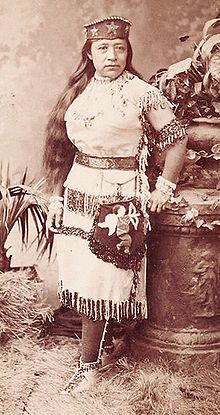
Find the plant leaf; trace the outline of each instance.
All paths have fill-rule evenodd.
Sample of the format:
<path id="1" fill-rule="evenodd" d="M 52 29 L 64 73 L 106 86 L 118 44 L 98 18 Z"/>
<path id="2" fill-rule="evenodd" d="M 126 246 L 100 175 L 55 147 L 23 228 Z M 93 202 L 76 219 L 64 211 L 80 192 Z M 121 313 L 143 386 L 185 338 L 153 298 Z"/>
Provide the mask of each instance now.
<path id="1" fill-rule="evenodd" d="M 218 102 L 213 102 L 213 104 L 212 104 L 215 109 L 215 112 L 220 114 L 220 103 Z"/>
<path id="2" fill-rule="evenodd" d="M 212 221 L 211 224 L 215 226 L 220 226 L 220 220 L 214 220 L 216 221 Z"/>
<path id="3" fill-rule="evenodd" d="M 166 77 L 168 80 L 174 78 L 177 74 L 188 71 L 191 66 L 192 62 L 192 60 L 191 58 L 187 58 L 183 60 L 173 64 L 169 67 L 167 71 L 167 75 Z"/>
<path id="4" fill-rule="evenodd" d="M 26 168 L 23 174 L 23 176 L 21 182 L 23 185 L 25 183 L 27 176 L 27 168 Z"/>
<path id="5" fill-rule="evenodd" d="M 20 215 L 17 221 L 21 232 L 22 245 L 23 243 L 25 247 L 27 246 L 29 234 L 29 229 L 28 212 L 26 209 L 21 216 Z"/>
<path id="6" fill-rule="evenodd" d="M 207 223 L 209 222 L 202 224 L 202 227 L 209 228 L 207 229 L 213 230 L 214 229 L 214 225 L 211 223 Z"/>
<path id="7" fill-rule="evenodd" d="M 194 220 L 196 221 L 194 221 L 197 228 L 199 228 L 204 224 L 204 220 L 200 218 L 196 219 Z"/>
<path id="8" fill-rule="evenodd" d="M 203 28 L 203 38 L 205 39 L 208 34 L 209 29 L 215 25 L 216 23 L 220 23 L 220 18 L 214 18 L 216 19 L 212 19 L 206 22 Z"/>
<path id="9" fill-rule="evenodd" d="M 159 81 L 159 89 L 162 91 L 164 91 L 166 81 L 167 77 L 167 72 L 166 72 L 162 73 L 162 74 Z"/>
<path id="10" fill-rule="evenodd" d="M 194 88 L 195 94 L 199 94 L 201 92 L 202 88 L 202 82 L 197 82 L 194 84 Z"/>
<path id="11" fill-rule="evenodd" d="M 40 231 L 40 226 L 42 226 L 43 225 L 41 216 L 39 215 L 38 214 L 38 208 L 39 208 L 36 204 L 36 206 L 33 205 L 29 207 L 30 212 L 32 216 L 33 221 L 37 232 L 37 237 L 39 236 L 41 229 Z"/>
<path id="12" fill-rule="evenodd" d="M 193 62 L 196 63 L 201 52 L 201 49 L 202 45 L 206 42 L 204 41 L 206 40 L 202 39 L 197 46 L 193 54 Z"/>
<path id="13" fill-rule="evenodd" d="M 203 83 L 204 87 L 208 92 L 209 82 L 209 77 L 210 75 L 209 71 L 207 72 L 206 73 L 203 78 Z"/>
<path id="14" fill-rule="evenodd" d="M 9 171 L 9 165 L 3 168 L 3 162 L 0 165 L 0 173 L 1 181 L 4 185 L 4 189 L 1 189 L 0 212 L 0 247 L 3 251 L 8 235 L 15 224 L 18 223 L 19 233 L 21 238 L 22 246 L 26 247 L 29 242 L 30 232 L 30 214 L 33 221 L 36 235 L 35 240 L 37 240 L 41 256 L 47 252 L 48 252 L 48 259 L 50 259 L 52 254 L 53 238 L 47 239 L 46 234 L 46 229 L 45 225 L 48 208 L 48 202 L 43 194 L 41 189 L 46 181 L 45 177 L 41 179 L 36 183 L 30 182 L 26 186 L 27 174 L 27 169 L 25 169 L 21 179 L 21 184 L 13 184 L 13 190 L 15 191 L 10 192 L 11 186 Z"/>
<path id="15" fill-rule="evenodd" d="M 212 36 L 205 41 L 201 48 L 201 56 L 204 61 L 209 55 L 212 51 L 213 47 L 220 43 L 220 34 L 216 34 Z"/>
<path id="16" fill-rule="evenodd" d="M 213 78 L 220 84 L 220 50 L 217 51 L 211 55 L 210 59 L 208 64 L 209 70 Z"/>

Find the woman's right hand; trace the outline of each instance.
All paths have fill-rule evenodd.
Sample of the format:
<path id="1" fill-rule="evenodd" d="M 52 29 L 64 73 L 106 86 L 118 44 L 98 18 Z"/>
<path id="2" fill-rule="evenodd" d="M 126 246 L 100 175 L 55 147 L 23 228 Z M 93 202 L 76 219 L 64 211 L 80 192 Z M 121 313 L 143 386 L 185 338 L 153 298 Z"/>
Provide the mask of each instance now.
<path id="1" fill-rule="evenodd" d="M 148 205 L 150 209 L 151 212 L 155 212 L 160 213 L 165 207 L 166 202 L 167 202 L 170 197 L 170 194 L 168 193 L 166 194 L 157 189 L 155 189 L 151 194 L 150 201 L 149 199 Z"/>
<path id="2" fill-rule="evenodd" d="M 63 216 L 63 198 L 58 196 L 55 196 L 50 198 L 50 203 L 49 205 L 47 218 L 46 225 L 47 229 L 55 228 L 59 228 L 62 224 Z"/>

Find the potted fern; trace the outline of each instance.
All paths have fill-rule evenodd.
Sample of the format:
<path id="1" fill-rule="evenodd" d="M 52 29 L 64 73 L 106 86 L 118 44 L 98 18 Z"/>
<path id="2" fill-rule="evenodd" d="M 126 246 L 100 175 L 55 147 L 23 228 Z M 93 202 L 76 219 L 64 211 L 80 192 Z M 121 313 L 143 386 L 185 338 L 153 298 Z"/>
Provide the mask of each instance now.
<path id="1" fill-rule="evenodd" d="M 37 248 L 39 251 L 39 255 L 43 255 L 49 247 L 49 257 L 51 253 L 52 244 L 46 235 L 46 225 L 45 227 L 47 212 L 47 202 L 41 191 L 45 182 L 45 179 L 41 179 L 36 183 L 31 183 L 27 184 L 27 171 L 25 171 L 20 181 L 19 185 L 12 185 L 8 167 L 5 175 L 3 172 L 3 168 L 1 165 L 0 170 L 0 175 L 1 179 L 0 184 L 0 271 L 3 272 L 10 270 L 11 257 L 7 255 L 7 250 L 5 246 L 8 236 L 17 223 L 19 229 L 22 245 L 26 247 L 29 241 L 30 235 L 30 219 L 32 219 L 36 233 L 37 244 Z"/>

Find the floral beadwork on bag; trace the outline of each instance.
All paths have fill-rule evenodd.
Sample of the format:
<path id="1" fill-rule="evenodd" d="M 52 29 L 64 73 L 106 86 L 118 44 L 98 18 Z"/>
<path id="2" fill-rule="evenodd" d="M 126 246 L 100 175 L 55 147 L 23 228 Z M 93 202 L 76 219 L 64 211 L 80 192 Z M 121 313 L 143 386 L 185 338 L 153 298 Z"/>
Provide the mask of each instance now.
<path id="1" fill-rule="evenodd" d="M 133 198 L 132 200 L 114 203 L 100 205 L 94 223 L 91 233 L 91 237 L 89 241 L 89 245 L 90 249 L 96 256 L 104 261 L 113 263 L 116 267 L 124 269 L 132 269 L 139 270 L 141 261 L 146 251 L 146 219 L 140 209 L 139 202 L 138 204 Z"/>

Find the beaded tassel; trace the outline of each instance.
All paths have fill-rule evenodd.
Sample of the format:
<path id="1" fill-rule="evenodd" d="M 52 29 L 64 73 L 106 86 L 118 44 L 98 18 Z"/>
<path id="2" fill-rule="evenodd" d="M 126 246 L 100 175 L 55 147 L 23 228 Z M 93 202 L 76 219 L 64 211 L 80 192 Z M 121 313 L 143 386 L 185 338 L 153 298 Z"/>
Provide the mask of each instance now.
<path id="1" fill-rule="evenodd" d="M 141 206 L 144 216 L 148 217 L 147 209 L 147 205 L 150 198 L 150 189 L 149 182 L 147 177 L 146 172 L 148 165 L 148 158 L 150 154 L 148 142 L 148 132 L 147 128 L 148 122 L 146 116 L 146 112 L 143 106 L 143 101 L 140 101 L 140 120 L 142 128 L 142 134 L 139 145 L 138 152 L 138 169 L 139 175 L 138 173 L 137 187 L 136 191 L 137 193 L 137 197 L 141 202 Z"/>

